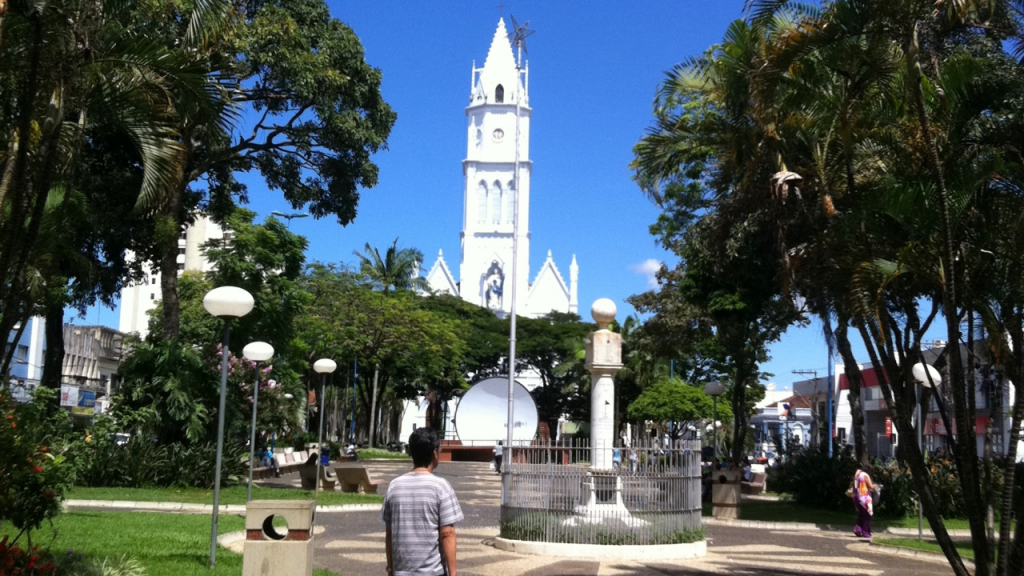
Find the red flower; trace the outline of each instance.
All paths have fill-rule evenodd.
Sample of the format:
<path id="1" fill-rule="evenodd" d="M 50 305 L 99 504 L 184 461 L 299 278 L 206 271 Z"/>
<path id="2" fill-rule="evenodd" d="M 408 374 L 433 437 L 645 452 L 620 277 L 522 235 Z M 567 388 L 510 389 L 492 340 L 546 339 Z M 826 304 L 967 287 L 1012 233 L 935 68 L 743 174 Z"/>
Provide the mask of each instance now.
<path id="1" fill-rule="evenodd" d="M 39 466 L 36 466 L 32 469 L 37 473 L 42 473 L 43 469 Z"/>

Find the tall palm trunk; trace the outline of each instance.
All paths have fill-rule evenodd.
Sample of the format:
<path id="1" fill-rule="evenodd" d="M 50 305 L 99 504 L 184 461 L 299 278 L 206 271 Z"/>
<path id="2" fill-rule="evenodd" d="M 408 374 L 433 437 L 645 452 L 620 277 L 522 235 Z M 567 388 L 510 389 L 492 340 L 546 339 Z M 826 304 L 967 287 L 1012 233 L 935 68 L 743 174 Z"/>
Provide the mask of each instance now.
<path id="1" fill-rule="evenodd" d="M 161 277 L 162 319 L 162 335 L 167 341 L 178 337 L 180 329 L 180 303 L 177 292 L 178 276 L 178 241 L 182 228 L 182 223 L 180 217 L 182 197 L 187 183 L 182 181 L 181 187 L 170 199 L 166 208 L 165 217 L 174 231 L 174 237 L 165 239 L 166 243 L 162 248 L 159 265 Z"/>
<path id="2" fill-rule="evenodd" d="M 948 193 L 938 152 L 932 133 L 923 90 L 917 24 L 913 23 L 910 28 L 904 48 L 909 84 L 915 103 L 926 159 L 933 177 L 942 218 L 942 247 L 940 259 L 943 268 L 944 284 L 941 296 L 947 331 L 946 363 L 948 379 L 954 394 L 954 418 L 958 437 L 964 439 L 975 437 L 974 420 L 966 404 L 967 389 L 959 347 L 960 337 L 957 292 L 957 276 L 952 223 L 950 215 Z M 974 554 L 979 561 L 976 565 L 976 576 L 987 576 L 992 572 L 990 542 L 986 536 L 983 501 L 978 473 L 978 456 L 976 442 L 958 442 L 957 458 L 960 482 L 967 510 Z"/>
<path id="3" fill-rule="evenodd" d="M 868 456 L 866 448 L 866 434 L 864 424 L 864 415 L 861 397 L 862 381 L 862 374 L 852 350 L 848 335 L 849 319 L 844 317 L 840 316 L 835 332 L 836 346 L 844 365 L 844 371 L 848 384 L 848 400 L 850 405 L 854 443 L 856 459 L 863 464 L 868 463 Z"/>
<path id="4" fill-rule="evenodd" d="M 40 384 L 44 387 L 59 390 L 61 385 L 64 354 L 64 337 L 63 324 L 64 308 L 63 303 L 50 304 L 46 309 L 45 320 L 45 331 L 46 349 L 44 353 L 44 359 L 43 372 Z"/>

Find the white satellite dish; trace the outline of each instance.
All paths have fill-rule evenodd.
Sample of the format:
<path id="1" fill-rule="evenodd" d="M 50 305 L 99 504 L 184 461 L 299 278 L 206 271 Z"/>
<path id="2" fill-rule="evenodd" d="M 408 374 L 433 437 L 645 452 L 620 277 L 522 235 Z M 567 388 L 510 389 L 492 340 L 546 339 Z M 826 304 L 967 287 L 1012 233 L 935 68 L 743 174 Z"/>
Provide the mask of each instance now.
<path id="1" fill-rule="evenodd" d="M 473 385 L 462 397 L 457 407 L 454 420 L 459 439 L 463 442 L 495 442 L 507 439 L 507 419 L 508 377 L 494 377 L 482 380 Z M 516 381 L 514 392 L 514 417 L 513 440 L 528 441 L 533 439 L 536 433 L 539 420 L 536 405 L 528 390 L 521 384 Z"/>

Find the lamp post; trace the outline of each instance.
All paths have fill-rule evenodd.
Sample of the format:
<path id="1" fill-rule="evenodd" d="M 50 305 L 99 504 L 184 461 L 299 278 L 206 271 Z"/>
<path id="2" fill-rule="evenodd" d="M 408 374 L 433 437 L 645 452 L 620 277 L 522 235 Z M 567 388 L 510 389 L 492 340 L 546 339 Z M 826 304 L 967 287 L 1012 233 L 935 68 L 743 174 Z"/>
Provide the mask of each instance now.
<path id="1" fill-rule="evenodd" d="M 337 366 L 336 362 L 330 359 L 323 358 L 314 362 L 314 370 L 322 376 L 321 385 L 321 389 L 319 397 L 319 413 L 318 444 L 318 450 L 317 467 L 315 485 L 315 500 L 317 500 L 320 486 L 320 469 L 324 454 L 322 442 L 324 413 L 324 402 L 325 388 L 328 375 L 332 373 L 336 370 Z"/>
<path id="2" fill-rule="evenodd" d="M 254 384 L 250 447 L 249 470 L 249 474 L 247 492 L 247 502 L 252 500 L 252 490 L 255 449 L 258 396 L 260 381 L 258 363 L 269 360 L 274 354 L 274 349 L 269 343 L 258 341 L 246 345 L 243 349 L 243 356 L 247 359 L 257 363 L 257 373 L 256 380 Z"/>
<path id="3" fill-rule="evenodd" d="M 725 392 L 725 386 L 719 381 L 715 380 L 707 383 L 704 388 L 705 394 L 713 397 L 713 448 L 713 461 L 717 459 L 717 446 L 718 442 L 717 425 L 717 398 Z"/>
<path id="4" fill-rule="evenodd" d="M 220 383 L 214 490 L 211 529 L 209 564 L 210 569 L 215 568 L 219 509 L 219 503 L 224 429 L 230 329 L 232 320 L 243 317 L 251 311 L 254 305 L 254 300 L 251 294 L 241 288 L 229 286 L 222 286 L 214 289 L 207 293 L 203 301 L 203 305 L 207 312 L 214 316 L 224 320 L 222 350 L 221 383 Z"/>
<path id="5" fill-rule="evenodd" d="M 912 374 L 918 386 L 917 393 L 917 428 L 919 449 L 923 450 L 923 418 L 924 414 L 922 404 L 924 388 L 935 388 L 935 383 L 941 381 L 941 375 L 937 369 L 930 365 L 922 363 L 917 363 L 912 368 Z M 919 496 L 918 500 L 919 522 L 918 540 L 923 540 L 923 507 Z"/>

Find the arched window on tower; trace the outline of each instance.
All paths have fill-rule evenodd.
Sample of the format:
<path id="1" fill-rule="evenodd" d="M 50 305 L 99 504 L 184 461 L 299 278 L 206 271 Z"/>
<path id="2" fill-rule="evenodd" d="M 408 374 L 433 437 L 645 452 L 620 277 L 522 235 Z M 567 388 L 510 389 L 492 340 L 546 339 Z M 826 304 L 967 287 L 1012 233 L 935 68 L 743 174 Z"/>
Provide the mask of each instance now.
<path id="1" fill-rule="evenodd" d="M 485 223 L 487 218 L 487 187 L 484 181 L 481 181 L 478 186 L 477 193 L 477 200 L 478 222 L 481 223 Z"/>
<path id="2" fill-rule="evenodd" d="M 504 211 L 504 223 L 513 224 L 514 202 L 514 181 L 509 181 L 503 197 Z"/>
<path id="3" fill-rule="evenodd" d="M 495 90 L 495 103 L 504 103 L 504 89 L 502 85 L 498 84 Z"/>
<path id="4" fill-rule="evenodd" d="M 490 219 L 493 224 L 499 224 L 501 221 L 502 197 L 503 193 L 500 182 L 495 181 L 492 187 L 490 196 L 491 213 L 491 217 Z"/>

